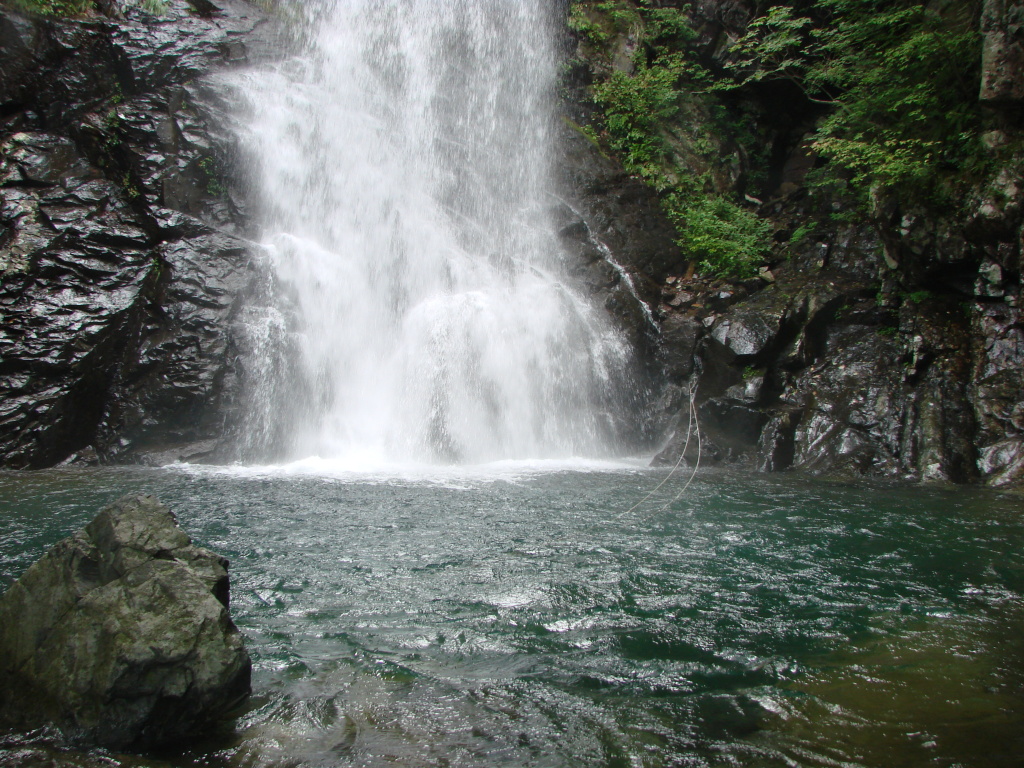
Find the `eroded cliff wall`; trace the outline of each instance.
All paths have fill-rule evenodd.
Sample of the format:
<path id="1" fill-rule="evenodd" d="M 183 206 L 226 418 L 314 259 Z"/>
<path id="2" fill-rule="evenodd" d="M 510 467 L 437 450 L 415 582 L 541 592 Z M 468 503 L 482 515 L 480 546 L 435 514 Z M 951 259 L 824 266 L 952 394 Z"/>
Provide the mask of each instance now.
<path id="1" fill-rule="evenodd" d="M 820 472 L 1012 485 L 1024 481 L 1024 345 L 1020 274 L 1024 154 L 1020 129 L 1024 78 L 1021 4 L 1008 0 L 960 4 L 899 3 L 877 8 L 941 32 L 952 28 L 962 49 L 977 60 L 957 75 L 969 78 L 963 153 L 977 168 L 958 168 L 937 151 L 921 161 L 957 199 L 934 205 L 861 183 L 856 172 L 834 173 L 823 190 L 821 169 L 837 162 L 819 153 L 821 127 L 857 82 L 817 93 L 789 77 L 791 60 L 773 61 L 771 44 L 813 43 L 802 36 L 814 23 L 835 30 L 845 17 L 814 18 L 814 6 L 853 8 L 871 3 L 755 3 L 739 0 L 645 3 L 623 1 L 572 3 L 566 74 L 566 195 L 576 200 L 593 236 L 618 252 L 653 311 L 658 327 L 654 346 L 667 391 L 658 407 L 673 433 L 658 460 L 675 464 L 686 441 L 692 399 L 702 431 L 703 462 L 739 462 L 761 470 L 799 469 Z M 642 200 L 645 220 L 608 214 L 609 201 Z M 918 65 L 896 27 L 869 34 L 892 34 L 910 68 Z M 748 259 L 731 277 L 728 246 Z M 763 252 L 750 247 L 747 235 L 769 235 Z M 752 65 L 739 60 L 745 46 L 762 57 Z M 630 172 L 614 178 L 601 162 L 613 162 Z M 696 198 L 721 200 L 710 217 Z M 696 440 L 689 440 L 686 460 L 696 462 Z M 902 152 L 897 135 L 886 162 Z M 860 9 L 864 29 L 873 21 Z"/>
<path id="2" fill-rule="evenodd" d="M 264 17 L 257 8 L 234 0 L 169 3 L 157 16 L 132 5 L 110 6 L 107 13 L 57 20 L 0 7 L 0 457 L 7 468 L 38 468 L 66 461 L 164 460 L 209 455 L 216 450 L 236 395 L 237 353 L 231 327 L 242 294 L 253 279 L 242 198 L 228 180 L 241 178 L 227 126 L 225 92 L 203 78 L 212 70 L 245 62 Z"/>
<path id="3" fill-rule="evenodd" d="M 559 196 L 555 211 L 565 249 L 576 260 L 578 277 L 622 324 L 643 356 L 652 397 L 643 433 L 661 444 L 660 462 L 697 461 L 695 440 L 686 441 L 692 404 L 702 431 L 702 462 L 735 462 L 768 472 L 788 469 L 1011 485 L 1024 481 L 1024 324 L 1021 317 L 1020 261 L 1024 199 L 1024 77 L 1020 3 L 1009 0 L 937 5 L 956 9 L 967 49 L 977 51 L 968 109 L 980 168 L 957 186 L 957 204 L 944 207 L 858 188 L 855 177 L 829 188 L 814 180 L 829 163 L 814 141 L 835 107 L 805 91 L 741 66 L 742 42 L 774 6 L 799 11 L 798 4 L 711 0 L 693 3 L 584 0 L 568 4 Z M 207 75 L 259 57 L 267 19 L 256 7 L 234 0 L 168 3 L 162 14 L 107 3 L 105 14 L 60 21 L 0 10 L 0 455 L 6 467 L 43 467 L 66 461 L 161 461 L 225 457 L 244 376 L 237 322 L 244 299 L 261 281 L 249 241 L 245 164 L 229 132 L 230 92 Z M 712 88 L 728 72 L 741 75 L 734 89 Z M 627 134 L 638 126 L 644 142 L 630 144 Z M 720 264 L 740 265 L 732 277 Z"/>

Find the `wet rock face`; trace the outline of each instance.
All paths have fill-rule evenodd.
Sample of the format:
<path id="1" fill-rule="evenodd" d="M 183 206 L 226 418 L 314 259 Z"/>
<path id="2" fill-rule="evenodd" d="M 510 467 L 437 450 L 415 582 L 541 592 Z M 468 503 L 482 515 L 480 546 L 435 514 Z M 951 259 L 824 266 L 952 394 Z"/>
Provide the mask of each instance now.
<path id="1" fill-rule="evenodd" d="M 238 237 L 246 221 L 231 142 L 213 126 L 225 124 L 225 94 L 201 78 L 212 69 L 243 61 L 262 15 L 246 3 L 223 0 L 200 15 L 185 2 L 171 2 L 165 15 L 153 18 L 136 9 L 120 9 L 118 18 L 60 22 L 0 12 L 0 249 L 0 466 L 46 467 L 66 460 L 139 460 L 156 453 L 164 460 L 215 453 L 238 381 L 231 327 L 242 297 L 254 278 L 248 244 Z"/>
<path id="2" fill-rule="evenodd" d="M 560 136 L 561 158 L 559 165 L 563 172 L 559 190 L 591 237 L 599 242 L 622 264 L 627 264 L 638 277 L 639 289 L 645 298 L 653 298 L 657 285 L 673 270 L 679 270 L 683 257 L 675 241 L 678 233 L 662 212 L 655 193 L 638 179 L 628 174 L 616 163 L 606 157 L 585 137 L 572 127 L 564 126 Z"/>
<path id="3" fill-rule="evenodd" d="M 668 370 L 678 396 L 664 407 L 675 416 L 676 431 L 657 461 L 674 465 L 685 445 L 692 391 L 703 439 L 702 463 L 741 462 L 763 471 L 798 469 L 814 473 L 891 476 L 908 479 L 965 482 L 981 480 L 994 485 L 1018 484 L 1024 474 L 1024 445 L 1021 432 L 1024 389 L 1020 377 L 1024 341 L 1016 305 L 1019 286 L 1012 286 L 1011 302 L 930 295 L 899 299 L 892 307 L 876 284 L 852 272 L 832 270 L 795 275 L 782 269 L 777 282 L 724 307 L 713 310 L 714 288 L 678 280 L 668 285 L 658 314 L 663 317 L 664 341 L 693 363 L 676 362 Z M 691 465 L 697 458 L 691 436 L 685 458 Z"/>
<path id="4" fill-rule="evenodd" d="M 821 356 L 812 365 L 789 378 L 779 399 L 800 414 L 791 424 L 792 437 L 781 431 L 762 439 L 757 455 L 763 466 L 780 453 L 779 442 L 790 438 L 794 446 L 792 466 L 813 471 L 841 471 L 853 474 L 884 474 L 919 479 L 968 481 L 974 478 L 971 410 L 962 384 L 970 352 L 963 313 L 949 317 L 937 306 L 930 313 L 907 318 L 908 327 L 888 333 L 892 326 L 869 325 L 855 316 L 837 317 L 827 330 Z"/>
<path id="5" fill-rule="evenodd" d="M 155 293 L 156 279 L 149 237 L 138 225 L 115 186 L 94 171 L 69 140 L 48 134 L 19 132 L 3 143 L 5 160 L 0 169 L 3 186 L 0 213 L 6 226 L 5 270 L 0 288 L 0 302 L 5 320 L 0 335 L 0 386 L 4 389 L 0 417 L 0 449 L 12 466 L 45 466 L 64 459 L 68 450 L 88 446 L 104 414 L 102 398 L 125 363 L 123 343 L 137 328 L 148 297 Z"/>
<path id="6" fill-rule="evenodd" d="M 1024 246 L 1024 156 L 1020 151 L 1020 111 L 1024 98 L 1024 5 L 1018 0 L 986 0 L 979 28 L 985 40 L 980 93 L 989 130 L 980 137 L 998 171 L 963 197 L 965 215 L 952 215 L 905 200 L 877 199 L 867 212 L 847 197 L 810 194 L 806 176 L 819 162 L 809 140 L 822 113 L 780 84 L 748 84 L 742 93 L 755 108 L 747 122 L 768 151 L 759 158 L 736 155 L 729 174 L 708 174 L 709 163 L 681 150 L 673 156 L 674 173 L 702 179 L 724 197 L 758 206 L 757 214 L 772 225 L 776 248 L 760 279 L 732 283 L 704 275 L 675 248 L 672 224 L 657 217 L 655 193 L 635 189 L 614 162 L 578 135 L 566 146 L 566 194 L 595 239 L 599 239 L 634 278 L 658 328 L 646 348 L 662 395 L 651 408 L 667 443 L 655 461 L 671 465 L 698 460 L 691 416 L 700 424 L 702 463 L 732 462 L 763 471 L 799 470 L 823 474 L 886 476 L 913 480 L 1021 485 L 1024 481 L 1024 333 L 1021 257 Z M 691 52 L 713 69 L 726 64 L 730 41 L 739 38 L 759 8 L 747 0 L 701 0 L 686 5 L 694 35 Z M 583 40 L 577 40 L 565 83 L 572 121 L 602 131 L 596 104 L 587 101 L 587 86 L 606 75 L 610 63 Z M 706 110 L 691 109 L 663 128 L 666 136 L 683 130 L 714 135 Z M 630 41 L 610 39 L 608 50 L 619 50 Z M 722 143 L 713 153 L 723 158 L 730 150 Z M 759 176 L 757 190 L 744 185 Z"/>
<path id="7" fill-rule="evenodd" d="M 675 242 L 676 230 L 663 213 L 654 192 L 607 157 L 567 118 L 558 136 L 559 172 L 556 189 L 561 201 L 554 207 L 553 220 L 569 263 L 579 284 L 602 305 L 638 353 L 640 364 L 636 373 L 640 390 L 655 389 L 662 346 L 659 341 L 660 331 L 650 308 L 656 303 L 660 283 L 669 272 L 679 269 L 683 259 Z M 637 433 L 651 433 L 652 424 L 638 425 Z"/>
<path id="8" fill-rule="evenodd" d="M 980 303 L 973 314 L 974 333 L 982 342 L 976 346 L 973 363 L 971 397 L 976 413 L 979 436 L 979 471 L 995 485 L 1021 484 L 1024 480 L 1024 376 L 1024 322 L 1018 301 L 1016 306 L 1000 303 Z"/>
<path id="9" fill-rule="evenodd" d="M 0 718 L 16 729 L 55 725 L 73 740 L 115 748 L 147 748 L 194 737 L 243 701 L 249 692 L 251 663 L 241 637 L 228 615 L 229 589 L 226 559 L 193 545 L 170 511 L 151 496 L 128 496 L 102 510 L 87 527 L 56 545 L 0 597 Z"/>

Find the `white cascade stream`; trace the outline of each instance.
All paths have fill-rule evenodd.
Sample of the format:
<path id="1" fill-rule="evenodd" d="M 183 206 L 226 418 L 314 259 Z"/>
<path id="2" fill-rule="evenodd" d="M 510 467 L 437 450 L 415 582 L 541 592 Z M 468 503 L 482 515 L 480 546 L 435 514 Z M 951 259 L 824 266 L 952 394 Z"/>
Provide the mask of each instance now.
<path id="1" fill-rule="evenodd" d="M 274 286 L 268 301 L 248 307 L 247 378 L 252 384 L 245 414 L 243 458 L 247 461 L 292 460 L 313 456 L 344 462 L 480 463 L 507 460 L 610 456 L 623 452 L 622 425 L 629 422 L 631 349 L 609 320 L 572 282 L 551 219 L 550 181 L 557 63 L 552 3 L 547 0 L 340 0 L 302 5 L 307 27 L 301 54 L 245 76 L 245 146 L 257 170 L 263 241 Z"/>

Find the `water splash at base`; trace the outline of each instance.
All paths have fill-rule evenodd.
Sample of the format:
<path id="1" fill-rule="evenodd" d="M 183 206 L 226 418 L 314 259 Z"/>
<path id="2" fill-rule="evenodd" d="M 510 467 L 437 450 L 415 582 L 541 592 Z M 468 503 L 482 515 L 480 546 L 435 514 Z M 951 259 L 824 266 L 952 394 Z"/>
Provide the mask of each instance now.
<path id="1" fill-rule="evenodd" d="M 260 171 L 265 248 L 274 279 L 267 308 L 250 336 L 275 342 L 250 353 L 275 357 L 248 363 L 251 394 L 245 428 L 245 460 L 279 462 L 312 455 L 333 459 L 369 452 L 393 462 L 483 463 L 507 459 L 607 456 L 628 452 L 633 382 L 631 349 L 609 320 L 570 280 L 548 208 L 556 63 L 551 5 L 542 1 L 363 2 L 319 3 L 311 8 L 307 51 L 273 68 L 250 74 L 244 84 L 250 111 L 245 141 Z"/>

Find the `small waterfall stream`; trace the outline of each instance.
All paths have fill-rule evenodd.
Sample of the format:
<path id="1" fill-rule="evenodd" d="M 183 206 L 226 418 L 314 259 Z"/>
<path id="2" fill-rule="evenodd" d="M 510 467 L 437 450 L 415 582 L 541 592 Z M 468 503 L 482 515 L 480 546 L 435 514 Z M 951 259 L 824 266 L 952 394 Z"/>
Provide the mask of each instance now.
<path id="1" fill-rule="evenodd" d="M 623 451 L 620 425 L 628 422 L 631 350 L 609 319 L 570 283 L 549 212 L 556 69 L 554 11 L 546 0 L 329 0 L 306 6 L 305 51 L 272 68 L 250 74 L 245 86 L 250 112 L 245 140 L 259 170 L 263 239 L 273 279 L 266 303 L 248 308 L 250 354 L 246 368 L 253 385 L 244 428 L 246 460 L 285 460 L 311 456 L 350 461 L 477 463 L 499 460 L 611 455 Z"/>

